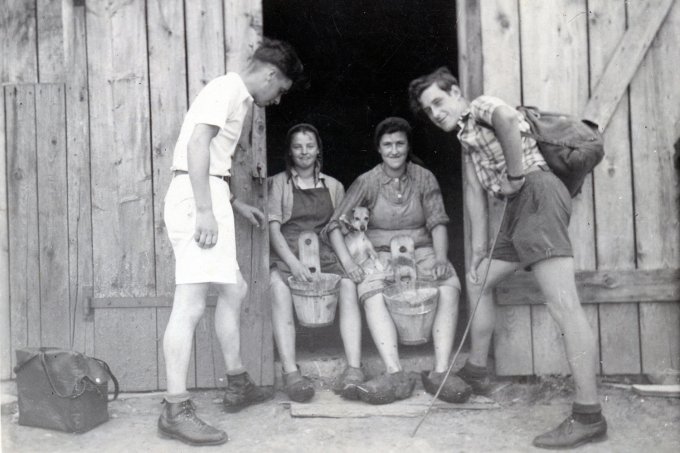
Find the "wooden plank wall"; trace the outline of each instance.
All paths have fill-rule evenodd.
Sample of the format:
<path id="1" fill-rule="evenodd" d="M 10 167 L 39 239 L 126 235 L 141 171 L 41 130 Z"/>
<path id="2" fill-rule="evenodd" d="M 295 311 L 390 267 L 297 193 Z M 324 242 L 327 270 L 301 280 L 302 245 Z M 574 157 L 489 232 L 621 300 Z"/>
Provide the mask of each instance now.
<path id="1" fill-rule="evenodd" d="M 147 390 L 165 387 L 162 337 L 171 310 L 167 301 L 174 291 L 174 261 L 164 227 L 162 204 L 171 176 L 169 170 L 176 138 L 189 103 L 204 85 L 228 69 L 240 69 L 262 35 L 262 15 L 260 2 L 213 0 L 200 0 L 187 7 L 186 0 L 87 1 L 81 0 L 8 0 L 0 13 L 0 82 L 5 86 L 0 92 L 0 237 L 0 343 L 1 379 L 11 378 L 12 352 L 16 347 L 45 345 L 69 347 L 106 359 L 115 370 L 124 390 Z M 268 247 L 265 233 L 239 224 L 239 239 L 253 246 L 254 259 L 247 248 L 240 253 L 244 275 L 255 269 L 257 277 L 244 307 L 243 349 L 246 362 L 256 380 L 273 383 L 273 352 L 266 298 L 267 263 L 262 262 Z M 210 306 L 197 331 L 188 385 L 210 388 L 224 383 L 224 363 L 214 331 L 214 304 Z M 239 156 L 245 171 L 235 190 L 241 197 L 264 208 L 266 191 L 250 187 L 252 169 L 259 161 L 266 176 L 264 111 L 255 111 L 253 134 L 244 134 L 244 146 L 256 154 Z M 100 308 L 82 316 L 89 298 L 133 298 L 147 303 Z M 262 368 L 261 356 L 269 365 Z"/>
<path id="2" fill-rule="evenodd" d="M 677 268 L 680 229 L 678 223 L 678 175 L 672 164 L 673 145 L 678 138 L 675 126 L 680 116 L 677 94 L 680 90 L 680 79 L 671 62 L 680 60 L 678 37 L 670 30 L 677 30 L 680 2 L 675 2 L 629 89 L 619 104 L 605 133 L 606 159 L 586 181 L 583 192 L 574 199 L 570 232 L 575 250 L 575 263 L 578 270 L 621 270 Z M 585 0 L 562 0 L 547 3 L 536 0 L 496 0 L 479 4 L 482 28 L 484 92 L 504 98 L 512 104 L 536 105 L 549 110 L 580 114 L 630 21 L 644 20 L 644 9 L 659 6 L 656 1 L 640 2 Z M 638 303 L 587 304 L 586 313 L 599 342 L 600 370 L 603 374 L 631 374 L 678 367 L 680 358 L 680 303 L 642 301 Z M 495 344 L 497 373 L 505 375 L 567 373 L 568 369 L 559 330 L 544 306 L 532 304 L 520 305 L 500 305 Z M 498 208 L 491 206 L 490 233 L 497 231 Z"/>

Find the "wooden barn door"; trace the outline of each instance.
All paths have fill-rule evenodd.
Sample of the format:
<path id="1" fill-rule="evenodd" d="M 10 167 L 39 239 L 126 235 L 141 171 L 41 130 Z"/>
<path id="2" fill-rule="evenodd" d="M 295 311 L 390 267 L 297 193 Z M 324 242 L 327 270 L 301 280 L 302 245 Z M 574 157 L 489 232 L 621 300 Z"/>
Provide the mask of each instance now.
<path id="1" fill-rule="evenodd" d="M 14 350 L 27 346 L 55 346 L 79 350 L 107 361 L 126 392 L 165 389 L 162 338 L 171 310 L 174 287 L 174 260 L 163 222 L 163 199 L 171 177 L 170 169 L 174 145 L 190 100 L 214 77 L 242 68 L 262 34 L 260 2 L 209 0 L 185 9 L 184 0 L 138 0 L 103 2 L 67 0 L 60 2 L 10 2 L 7 6 L 8 28 L 0 28 L 7 47 L 0 71 L 0 152 L 0 187 L 6 188 L 7 232 L 0 227 L 0 278 L 7 277 L 8 294 L 0 293 L 2 319 L 0 363 L 2 378 L 10 378 Z M 250 375 L 258 382 L 272 385 L 274 377 L 268 282 L 268 235 L 237 218 L 238 260 L 250 291 L 242 306 L 241 351 Z M 266 204 L 265 112 L 257 108 L 250 115 L 234 160 L 232 188 L 239 198 L 265 210 Z M 224 364 L 213 326 L 214 296 L 196 331 L 188 387 L 210 388 L 224 384 Z M 4 209 L 5 194 L 0 192 L 0 215 Z"/>

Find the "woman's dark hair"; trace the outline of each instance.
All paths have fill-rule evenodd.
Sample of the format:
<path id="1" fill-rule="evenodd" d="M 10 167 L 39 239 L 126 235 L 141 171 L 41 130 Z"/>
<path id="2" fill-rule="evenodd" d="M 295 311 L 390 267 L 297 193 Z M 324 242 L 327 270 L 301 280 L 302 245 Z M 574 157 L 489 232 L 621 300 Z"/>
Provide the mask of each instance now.
<path id="1" fill-rule="evenodd" d="M 412 129 L 409 123 L 405 119 L 398 117 L 388 117 L 379 123 L 376 127 L 374 135 L 374 143 L 376 150 L 379 149 L 380 140 L 383 135 L 398 132 L 404 132 L 408 141 L 409 147 L 411 143 L 411 135 Z"/>
<path id="2" fill-rule="evenodd" d="M 316 174 L 318 174 L 321 170 L 323 158 L 323 147 L 319 131 L 312 125 L 308 123 L 299 123 L 289 129 L 286 136 L 284 158 L 287 172 L 290 177 L 290 172 L 294 165 L 291 154 L 291 146 L 294 135 L 298 133 L 310 133 L 314 135 L 317 144 L 318 150 Z"/>

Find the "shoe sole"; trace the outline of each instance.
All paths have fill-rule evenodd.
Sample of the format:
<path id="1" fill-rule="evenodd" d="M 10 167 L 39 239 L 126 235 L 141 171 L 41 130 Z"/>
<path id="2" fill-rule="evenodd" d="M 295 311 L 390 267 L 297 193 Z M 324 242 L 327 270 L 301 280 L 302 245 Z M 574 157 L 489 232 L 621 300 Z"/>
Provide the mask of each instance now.
<path id="1" fill-rule="evenodd" d="M 554 450 L 563 450 L 572 449 L 583 445 L 589 443 L 597 443 L 605 441 L 608 439 L 607 432 L 597 435 L 591 438 L 583 439 L 577 443 L 565 446 L 542 445 L 534 443 L 531 444 L 538 448 Z"/>
<path id="2" fill-rule="evenodd" d="M 159 427 L 158 432 L 159 437 L 166 439 L 173 440 L 177 440 L 189 445 L 194 446 L 212 446 L 221 445 L 229 441 L 228 437 L 223 440 L 216 441 L 210 442 L 197 442 L 191 441 L 180 436 L 175 434 L 163 431 Z"/>

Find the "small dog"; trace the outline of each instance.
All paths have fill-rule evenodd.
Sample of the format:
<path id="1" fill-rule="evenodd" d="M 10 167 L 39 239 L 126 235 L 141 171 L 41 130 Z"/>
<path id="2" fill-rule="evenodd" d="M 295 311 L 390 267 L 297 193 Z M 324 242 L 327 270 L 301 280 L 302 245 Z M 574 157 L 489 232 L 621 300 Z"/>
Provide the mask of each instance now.
<path id="1" fill-rule="evenodd" d="M 340 218 L 341 223 L 346 227 L 349 232 L 344 236 L 344 240 L 350 254 L 355 262 L 367 273 L 372 268 L 383 272 L 385 268 L 372 244 L 365 233 L 367 229 L 370 213 L 368 207 L 355 207 L 352 211 L 352 221 L 348 221 L 345 215 Z M 373 266 L 368 265 L 371 261 Z"/>

